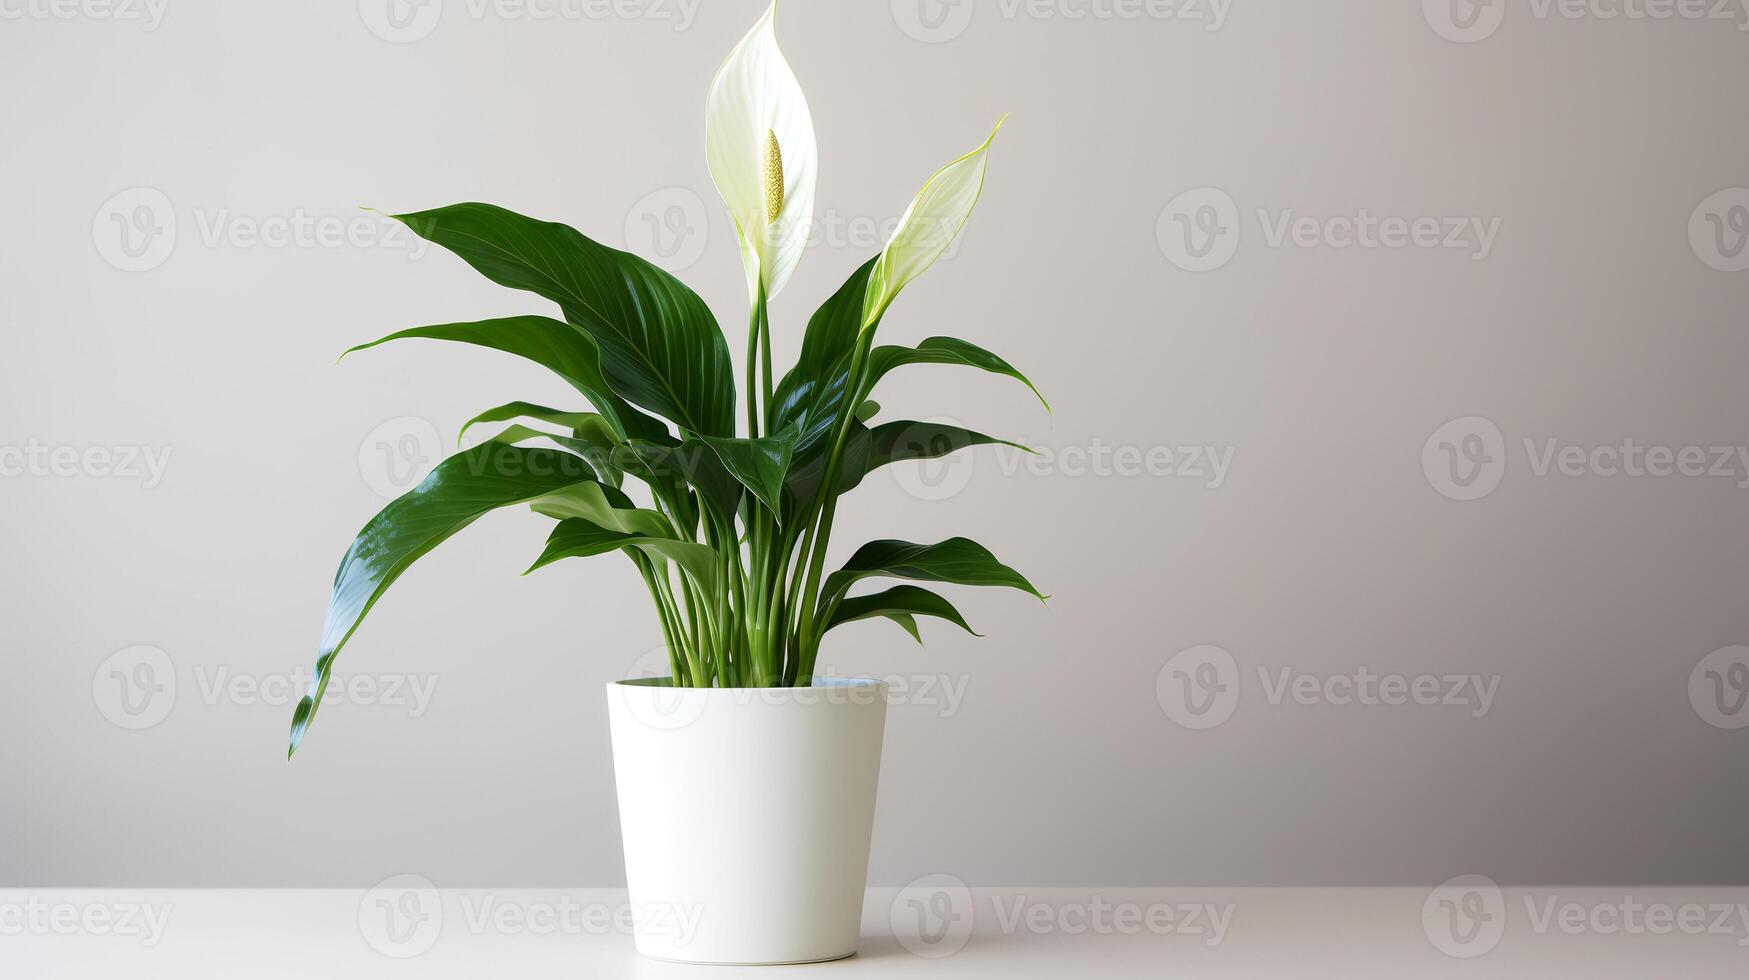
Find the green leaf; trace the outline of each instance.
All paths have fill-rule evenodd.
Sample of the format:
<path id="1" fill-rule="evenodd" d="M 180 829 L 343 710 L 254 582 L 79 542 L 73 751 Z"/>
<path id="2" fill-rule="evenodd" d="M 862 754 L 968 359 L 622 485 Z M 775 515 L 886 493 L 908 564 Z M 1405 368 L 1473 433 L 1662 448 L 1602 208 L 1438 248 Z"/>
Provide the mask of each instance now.
<path id="1" fill-rule="evenodd" d="M 861 547 L 843 568 L 829 575 L 821 595 L 837 600 L 857 581 L 872 576 L 979 586 L 1001 586 L 1019 589 L 1041 599 L 1045 598 L 1020 573 L 1002 564 L 984 547 L 966 538 L 957 537 L 934 544 L 921 544 L 892 540 L 873 541 Z"/>
<path id="2" fill-rule="evenodd" d="M 1023 445 L 951 425 L 930 422 L 892 421 L 874 427 L 871 433 L 872 443 L 865 472 L 870 472 L 894 462 L 938 458 L 969 447 L 984 445 L 1005 445 L 1030 453 L 1034 451 Z"/>
<path id="3" fill-rule="evenodd" d="M 875 347 L 869 354 L 870 370 L 868 388 L 872 389 L 879 379 L 896 367 L 912 364 L 948 364 L 969 366 L 1019 380 L 1031 390 L 1048 411 L 1050 406 L 1030 380 L 997 355 L 962 340 L 949 337 L 930 337 L 916 347 L 888 346 Z"/>
<path id="4" fill-rule="evenodd" d="M 817 445 L 805 455 L 795 458 L 785 484 L 792 511 L 810 505 L 816 498 L 829 461 L 830 446 L 823 443 Z M 844 446 L 837 492 L 842 494 L 858 485 L 869 469 L 868 461 L 872 450 L 872 432 L 861 423 L 852 423 Z"/>
<path id="5" fill-rule="evenodd" d="M 983 445 L 1006 445 L 1031 453 L 1031 449 L 1023 445 L 951 425 L 912 421 L 893 421 L 871 428 L 853 422 L 846 443 L 837 492 L 842 495 L 857 487 L 869 473 L 893 462 L 937 458 L 965 448 Z M 794 500 L 803 503 L 814 500 L 827 463 L 825 447 L 817 447 L 816 451 L 795 463 L 785 485 Z"/>
<path id="6" fill-rule="evenodd" d="M 536 293 L 559 304 L 567 320 L 586 331 L 599 347 L 602 372 L 609 386 L 622 397 L 695 433 L 732 437 L 735 391 L 727 344 L 710 310 L 694 292 L 665 271 L 635 255 L 607 247 L 562 224 L 540 221 L 488 204 L 466 203 L 396 217 L 422 237 L 450 250 L 495 283 Z"/>
<path id="7" fill-rule="evenodd" d="M 900 585 L 877 594 L 844 598 L 837 606 L 822 632 L 843 623 L 877 617 L 892 618 L 921 642 L 914 617 L 918 615 L 931 616 L 949 621 L 975 636 L 981 635 L 970 627 L 956 608 L 946 599 L 928 590 L 916 586 Z"/>
<path id="8" fill-rule="evenodd" d="M 578 441 L 555 433 L 539 430 L 520 424 L 513 424 L 494 434 L 487 441 L 509 445 L 516 444 L 539 438 L 544 438 L 556 441 L 564 439 L 574 444 L 581 445 Z"/>
<path id="9" fill-rule="evenodd" d="M 551 534 L 541 556 L 524 574 L 566 558 L 594 556 L 612 551 L 634 548 L 654 558 L 674 561 L 708 593 L 715 590 L 717 571 L 718 554 L 706 545 L 669 539 L 627 534 L 601 527 L 586 519 L 572 518 L 561 521 Z"/>
<path id="10" fill-rule="evenodd" d="M 362 529 L 343 558 L 333 584 L 310 691 L 295 708 L 287 757 L 294 753 L 311 724 L 326 688 L 334 659 L 384 592 L 413 562 L 486 513 L 499 508 L 535 501 L 576 485 L 595 485 L 582 459 L 558 450 L 509 446 L 493 442 L 459 453 L 440 463 L 417 487 L 389 504 Z"/>
<path id="11" fill-rule="evenodd" d="M 560 521 L 549 537 L 542 554 L 524 574 L 530 573 L 564 558 L 593 556 L 619 550 L 631 541 L 639 540 L 639 536 L 604 528 L 590 521 L 578 518 L 571 518 Z"/>
<path id="12" fill-rule="evenodd" d="M 624 494 L 593 482 L 575 484 L 553 492 L 534 503 L 534 509 L 543 515 L 559 519 L 580 518 L 617 532 L 656 538 L 674 538 L 674 532 L 667 518 L 658 511 L 636 508 Z"/>
<path id="13" fill-rule="evenodd" d="M 876 260 L 872 259 L 859 268 L 810 318 L 796 364 L 776 387 L 770 427 L 774 432 L 793 424 L 801 428 L 796 452 L 805 452 L 831 432 L 848 380 L 848 362 L 857 341 L 868 280 Z"/>
<path id="14" fill-rule="evenodd" d="M 509 426 L 491 436 L 487 441 L 509 445 L 519 444 L 538 439 L 544 439 L 583 458 L 592 468 L 597 478 L 606 484 L 616 486 L 621 482 L 622 472 L 610 461 L 611 453 L 594 445 L 566 435 L 532 428 L 518 423 Z"/>
<path id="15" fill-rule="evenodd" d="M 593 413 L 569 412 L 550 408 L 523 401 L 514 401 L 482 412 L 463 425 L 458 435 L 459 441 L 473 425 L 525 418 L 560 426 L 570 430 L 579 439 L 606 447 L 617 441 L 617 434 L 601 415 Z"/>
<path id="16" fill-rule="evenodd" d="M 773 514 L 782 517 L 782 496 L 794 449 L 800 435 L 800 426 L 792 425 L 775 434 L 757 439 L 729 439 L 701 436 L 700 440 L 712 449 L 730 474 L 757 497 Z"/>
<path id="17" fill-rule="evenodd" d="M 886 616 L 906 631 L 919 645 L 923 642 L 918 624 L 914 615 L 903 613 L 891 613 Z"/>
<path id="18" fill-rule="evenodd" d="M 694 438 L 678 446 L 664 446 L 641 440 L 630 440 L 614 458 L 627 472 L 654 485 L 660 480 L 676 485 L 690 485 L 697 491 L 701 499 L 726 522 L 733 521 L 742 493 L 741 485 L 725 466 L 714 449 Z"/>
<path id="19" fill-rule="evenodd" d="M 542 316 L 516 316 L 479 321 L 442 324 L 411 328 L 350 349 L 342 356 L 400 339 L 432 339 L 464 343 L 511 353 L 547 367 L 587 397 L 622 437 L 640 437 L 659 441 L 669 439 L 665 425 L 633 408 L 610 389 L 602 374 L 598 351 L 588 335 L 572 324 Z"/>
<path id="20" fill-rule="evenodd" d="M 616 463 L 614 450 L 623 444 L 603 417 L 597 414 L 561 412 L 524 402 L 512 402 L 480 414 L 464 425 L 457 439 L 464 438 L 471 426 L 515 418 L 525 418 L 568 426 L 570 435 L 552 433 L 520 424 L 513 424 L 491 437 L 493 441 L 515 443 L 538 437 L 546 438 L 558 445 L 582 456 L 594 469 L 602 482 L 617 487 L 623 482 L 624 470 Z"/>

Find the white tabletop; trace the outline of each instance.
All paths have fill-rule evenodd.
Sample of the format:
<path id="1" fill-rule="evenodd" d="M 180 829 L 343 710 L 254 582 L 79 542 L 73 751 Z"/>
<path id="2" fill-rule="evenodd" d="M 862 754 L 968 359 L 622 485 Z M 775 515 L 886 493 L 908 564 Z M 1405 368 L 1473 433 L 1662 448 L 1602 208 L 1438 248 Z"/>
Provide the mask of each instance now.
<path id="1" fill-rule="evenodd" d="M 908 889 L 871 889 L 866 902 L 861 953 L 848 960 L 764 971 L 785 980 L 934 976 L 1088 978 L 1331 978 L 1680 977 L 1688 980 L 1749 977 L 1749 888 L 1495 888 L 1485 879 L 1456 879 L 1439 889 L 965 888 L 951 878 L 923 879 Z M 0 976 L 12 980 L 70 977 L 189 978 L 287 977 L 648 978 L 744 975 L 759 968 L 678 966 L 639 958 L 626 931 L 629 911 L 621 890 L 439 888 L 408 877 L 369 890 L 0 890 Z"/>

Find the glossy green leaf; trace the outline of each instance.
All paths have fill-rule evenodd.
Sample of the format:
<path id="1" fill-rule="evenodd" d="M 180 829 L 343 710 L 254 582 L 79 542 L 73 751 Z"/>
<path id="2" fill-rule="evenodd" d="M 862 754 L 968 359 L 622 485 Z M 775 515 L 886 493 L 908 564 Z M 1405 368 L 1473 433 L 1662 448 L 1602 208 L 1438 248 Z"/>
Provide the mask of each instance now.
<path id="1" fill-rule="evenodd" d="M 785 485 L 791 510 L 811 504 L 816 498 L 829 461 L 830 445 L 822 443 L 794 459 Z M 869 470 L 869 461 L 873 443 L 871 430 L 859 423 L 853 423 L 847 436 L 840 465 L 840 473 L 837 492 L 842 494 L 858 485 Z"/>
<path id="2" fill-rule="evenodd" d="M 624 471 L 615 461 L 615 449 L 622 444 L 605 419 L 598 414 L 562 412 L 523 402 L 513 402 L 481 414 L 463 426 L 458 438 L 463 438 L 472 426 L 501 420 L 524 418 L 567 426 L 569 434 L 559 434 L 537 429 L 518 423 L 507 427 L 491 437 L 493 441 L 514 443 L 542 437 L 583 457 L 604 483 L 617 487 L 623 482 Z"/>
<path id="3" fill-rule="evenodd" d="M 894 462 L 938 458 L 966 448 L 985 445 L 1003 445 L 1031 453 L 1031 449 L 1018 443 L 993 437 L 960 427 L 941 423 L 910 421 L 892 421 L 873 427 L 871 448 L 865 472 L 870 472 Z"/>
<path id="4" fill-rule="evenodd" d="M 587 482 L 566 487 L 544 497 L 533 505 L 538 513 L 559 519 L 580 518 L 617 532 L 657 538 L 674 538 L 674 532 L 667 518 L 657 511 L 634 507 L 625 495 L 597 483 Z"/>
<path id="5" fill-rule="evenodd" d="M 550 535 L 541 555 L 524 575 L 566 558 L 575 557 L 588 557 L 620 550 L 629 543 L 640 539 L 638 535 L 629 534 L 602 527 L 590 521 L 578 518 L 561 520 Z"/>
<path id="6" fill-rule="evenodd" d="M 1026 446 L 955 426 L 937 423 L 910 421 L 891 421 L 871 429 L 854 422 L 846 442 L 837 493 L 844 494 L 857 487 L 869 473 L 894 462 L 938 458 L 966 448 L 985 445 L 1006 445 L 1029 453 L 1034 452 Z M 794 501 L 811 501 L 817 492 L 827 461 L 824 447 L 817 447 L 816 451 L 796 462 L 785 484 Z"/>
<path id="7" fill-rule="evenodd" d="M 577 438 L 606 447 L 617 441 L 617 434 L 600 414 L 562 411 L 522 401 L 515 401 L 483 411 L 463 425 L 458 435 L 458 441 L 475 425 L 526 418 L 566 428 Z"/>
<path id="8" fill-rule="evenodd" d="M 867 282 L 876 260 L 871 260 L 860 267 L 810 318 L 797 362 L 776 388 L 770 428 L 775 432 L 793 424 L 801 429 L 796 451 L 806 452 L 826 437 L 834 427 L 848 381 L 848 362 L 857 340 Z"/>
<path id="9" fill-rule="evenodd" d="M 514 354 L 549 368 L 587 397 L 622 437 L 638 437 L 661 441 L 669 438 L 665 425 L 635 409 L 611 390 L 602 374 L 598 352 L 590 337 L 576 326 L 547 317 L 529 315 L 424 326 L 404 330 L 347 350 L 346 355 L 401 339 L 432 339 L 470 344 Z"/>
<path id="10" fill-rule="evenodd" d="M 1018 380 L 1027 386 L 1049 411 L 1049 405 L 1032 382 L 1001 357 L 965 341 L 949 337 L 930 337 L 913 348 L 898 346 L 882 346 L 874 348 L 869 355 L 870 370 L 868 386 L 869 390 L 887 373 L 897 367 L 912 364 L 944 364 L 968 366 Z"/>
<path id="11" fill-rule="evenodd" d="M 602 372 L 609 386 L 620 396 L 694 433 L 733 436 L 735 392 L 727 344 L 710 310 L 694 292 L 665 271 L 635 255 L 607 247 L 562 224 L 540 221 L 488 204 L 466 203 L 397 217 L 418 235 L 448 249 L 496 283 L 536 293 L 559 304 L 567 320 L 586 331 L 599 347 Z"/>
<path id="12" fill-rule="evenodd" d="M 916 628 L 915 616 L 921 615 L 939 618 L 949 621 L 975 636 L 980 635 L 968 625 L 961 614 L 948 600 L 933 592 L 916 586 L 900 585 L 876 594 L 844 598 L 838 605 L 824 628 L 828 630 L 843 623 L 878 617 L 893 619 L 921 642 L 921 638 Z"/>
<path id="13" fill-rule="evenodd" d="M 519 423 L 508 426 L 489 437 L 487 441 L 510 445 L 544 439 L 579 456 L 589 464 L 597 478 L 607 485 L 617 486 L 621 481 L 622 473 L 611 461 L 612 451 L 570 436 L 537 429 Z"/>
<path id="14" fill-rule="evenodd" d="M 851 585 L 864 578 L 883 577 L 976 586 L 999 586 L 1020 589 L 1041 599 L 1045 598 L 1018 572 L 1001 563 L 984 547 L 966 538 L 957 537 L 934 544 L 921 544 L 892 540 L 873 541 L 862 546 L 842 568 L 828 577 L 821 596 L 835 599 L 842 597 Z"/>
<path id="15" fill-rule="evenodd" d="M 531 572 L 566 558 L 594 556 L 612 551 L 634 548 L 653 558 L 674 561 L 706 592 L 715 588 L 718 571 L 718 557 L 715 551 L 702 544 L 624 533 L 602 527 L 586 519 L 570 518 L 560 522 L 550 536 L 541 556 L 527 571 Z"/>
<path id="16" fill-rule="evenodd" d="M 560 450 L 509 446 L 493 442 L 459 453 L 440 463 L 417 487 L 389 504 L 361 530 L 343 558 L 333 584 L 311 687 L 294 711 L 287 757 L 294 753 L 312 722 L 327 685 L 334 659 L 381 596 L 412 563 L 486 513 L 507 506 L 532 502 L 575 486 L 596 484 L 582 460 Z"/>
<path id="17" fill-rule="evenodd" d="M 800 426 L 792 425 L 775 434 L 757 439 L 726 439 L 700 436 L 700 440 L 714 451 L 723 465 L 735 479 L 748 489 L 775 515 L 782 516 L 782 495 L 795 447 L 800 435 Z"/>
<path id="18" fill-rule="evenodd" d="M 914 615 L 903 613 L 890 613 L 885 616 L 900 626 L 919 644 L 923 643 L 920 629 Z"/>
<path id="19" fill-rule="evenodd" d="M 691 486 L 719 517 L 726 521 L 734 519 L 742 494 L 742 486 L 723 464 L 716 451 L 696 438 L 677 446 L 664 446 L 641 440 L 631 440 L 616 456 L 616 460 L 630 473 L 650 483 L 664 480 L 676 485 Z"/>

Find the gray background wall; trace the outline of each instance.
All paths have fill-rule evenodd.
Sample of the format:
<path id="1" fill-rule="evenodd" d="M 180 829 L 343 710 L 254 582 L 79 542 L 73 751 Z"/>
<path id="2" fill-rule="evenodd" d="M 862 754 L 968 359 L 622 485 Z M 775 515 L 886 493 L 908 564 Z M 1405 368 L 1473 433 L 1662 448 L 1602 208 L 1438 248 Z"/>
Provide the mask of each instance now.
<path id="1" fill-rule="evenodd" d="M 790 0 L 779 35 L 809 95 L 821 143 L 820 236 L 776 312 L 780 360 L 796 348 L 805 314 L 869 254 L 922 180 L 1009 110 L 980 209 L 958 251 L 910 289 L 883 329 L 898 341 L 951 332 L 997 350 L 1033 376 L 1057 409 L 1047 416 L 1021 387 L 952 369 L 912 369 L 881 391 L 890 417 L 947 417 L 1040 447 L 1036 463 L 989 451 L 877 477 L 853 498 L 835 543 L 970 534 L 1037 579 L 1053 602 L 982 592 L 960 598 L 983 640 L 933 627 L 923 650 L 884 623 L 837 633 L 830 668 L 896 678 L 873 859 L 875 884 L 946 872 L 973 883 L 1430 883 L 1474 872 L 1508 883 L 1736 882 L 1749 878 L 1749 725 L 1746 472 L 1749 225 L 1749 17 L 1604 18 L 1592 7 L 1245 0 L 1173 4 Z M 294 766 L 282 756 L 290 705 L 309 670 L 332 569 L 355 528 L 452 446 L 461 419 L 512 397 L 573 404 L 540 370 L 485 352 L 412 344 L 333 363 L 340 349 L 407 325 L 542 310 L 359 213 L 489 199 L 659 258 L 702 292 L 737 338 L 745 309 L 732 234 L 703 165 L 703 94 L 720 59 L 762 8 L 750 0 L 520 8 L 428 0 L 395 23 L 377 1 L 287 4 L 170 0 L 163 6 L 2 7 L 0 262 L 0 607 L 6 682 L 0 688 L 0 884 L 361 885 L 407 871 L 447 884 L 608 884 L 622 880 L 601 683 L 636 671 L 659 637 L 638 582 L 617 561 L 576 562 L 521 580 L 543 522 L 521 513 L 488 518 L 405 576 L 340 661 L 362 702 L 330 706 Z M 1360 214 L 1462 222 L 1460 246 L 1339 247 Z M 1410 691 L 1421 677 L 1478 676 L 1424 704 L 1340 703 L 1363 670 Z M 1624 475 L 1593 450 L 1630 441 L 1690 473 Z M 1226 467 L 1185 464 L 1203 446 Z"/>

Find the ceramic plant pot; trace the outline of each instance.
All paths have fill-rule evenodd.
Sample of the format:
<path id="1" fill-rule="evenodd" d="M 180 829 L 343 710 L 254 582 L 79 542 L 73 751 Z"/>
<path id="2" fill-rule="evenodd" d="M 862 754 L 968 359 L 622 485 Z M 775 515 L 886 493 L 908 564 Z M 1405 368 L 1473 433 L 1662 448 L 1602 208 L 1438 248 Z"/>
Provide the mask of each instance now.
<path id="1" fill-rule="evenodd" d="M 816 678 L 808 688 L 732 689 L 671 688 L 664 677 L 614 682 L 606 686 L 627 879 L 639 953 L 658 959 L 711 964 L 775 964 L 823 961 L 849 956 L 857 950 L 887 702 L 886 682 L 860 678 Z"/>

